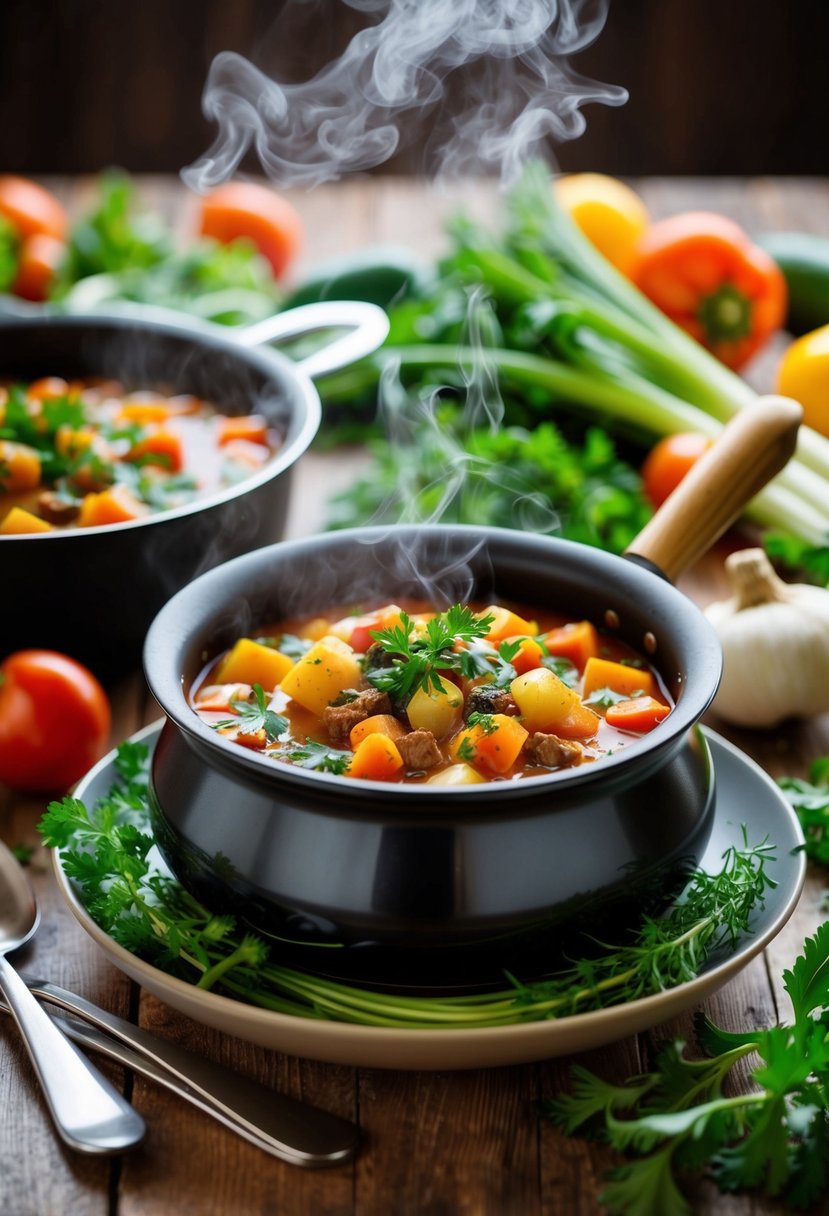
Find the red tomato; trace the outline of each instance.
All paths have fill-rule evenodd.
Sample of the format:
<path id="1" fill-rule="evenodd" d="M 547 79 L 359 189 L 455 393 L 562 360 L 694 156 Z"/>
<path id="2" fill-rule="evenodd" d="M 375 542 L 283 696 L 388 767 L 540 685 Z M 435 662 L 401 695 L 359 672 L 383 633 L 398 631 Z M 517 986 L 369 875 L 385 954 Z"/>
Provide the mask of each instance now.
<path id="1" fill-rule="evenodd" d="M 277 278 L 297 254 L 302 241 L 302 224 L 299 214 L 287 200 L 268 187 L 254 183 L 237 181 L 224 184 L 207 195 L 202 201 L 200 227 L 201 233 L 226 244 L 242 236 L 250 239 L 270 263 Z"/>
<path id="2" fill-rule="evenodd" d="M 62 792 L 79 779 L 106 750 L 111 724 L 110 707 L 104 690 L 90 671 L 69 657 L 48 650 L 24 650 L 11 655 L 0 666 L 0 781 L 18 790 L 36 792 Z"/>
<path id="3" fill-rule="evenodd" d="M 644 461 L 641 470 L 644 492 L 654 508 L 660 506 L 676 487 L 694 464 L 711 446 L 712 440 L 701 434 L 689 432 L 667 436 L 656 444 Z"/>
<path id="4" fill-rule="evenodd" d="M 44 234 L 63 241 L 69 228 L 66 212 L 58 200 L 41 186 L 27 179 L 10 175 L 0 175 L 0 213 L 12 223 L 22 239 L 38 234 Z"/>
<path id="5" fill-rule="evenodd" d="M 11 288 L 12 293 L 22 298 L 37 302 L 45 300 L 48 296 L 50 287 L 66 249 L 64 242 L 46 234 L 35 234 L 25 239 L 20 249 L 17 273 Z"/>

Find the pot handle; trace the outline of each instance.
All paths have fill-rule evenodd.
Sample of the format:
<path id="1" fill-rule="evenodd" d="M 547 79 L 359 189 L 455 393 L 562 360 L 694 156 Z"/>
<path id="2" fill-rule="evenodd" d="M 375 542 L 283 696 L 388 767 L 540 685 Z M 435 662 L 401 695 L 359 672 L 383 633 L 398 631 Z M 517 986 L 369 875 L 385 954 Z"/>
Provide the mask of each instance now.
<path id="1" fill-rule="evenodd" d="M 766 396 L 743 408 L 727 424 L 708 452 L 697 462 L 628 548 L 625 555 L 652 566 L 672 581 L 701 556 L 739 515 L 744 507 L 785 465 L 793 454 L 803 410 L 795 400 L 779 396 Z"/>
<path id="2" fill-rule="evenodd" d="M 310 377 L 315 378 L 346 366 L 371 353 L 381 345 L 389 331 L 389 321 L 385 312 L 375 304 L 359 301 L 337 301 L 333 300 L 299 306 L 234 332 L 235 339 L 246 347 L 273 343 L 277 340 L 299 337 L 322 330 L 347 328 L 349 332 L 335 339 L 326 346 L 296 363 L 297 368 Z"/>

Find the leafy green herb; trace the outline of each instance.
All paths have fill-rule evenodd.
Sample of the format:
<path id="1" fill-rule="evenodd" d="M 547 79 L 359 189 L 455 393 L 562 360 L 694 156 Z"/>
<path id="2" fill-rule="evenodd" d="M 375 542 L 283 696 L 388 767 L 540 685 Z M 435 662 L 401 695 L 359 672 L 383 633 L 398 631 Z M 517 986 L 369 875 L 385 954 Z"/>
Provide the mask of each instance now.
<path id="1" fill-rule="evenodd" d="M 457 758 L 466 763 L 473 763 L 476 757 L 476 750 L 474 745 L 469 737 L 463 737 L 457 747 L 456 752 Z"/>
<path id="2" fill-rule="evenodd" d="M 288 719 L 268 708 L 268 702 L 261 684 L 253 684 L 252 689 L 253 702 L 232 697 L 230 703 L 236 715 L 233 719 L 225 719 L 214 724 L 214 729 L 236 727 L 244 733 L 251 734 L 264 730 L 267 743 L 273 743 L 289 729 Z"/>
<path id="3" fill-rule="evenodd" d="M 308 738 L 304 744 L 290 744 L 269 753 L 273 757 L 284 760 L 299 767 L 341 775 L 348 767 L 353 757 L 352 751 L 335 749 Z"/>
<path id="4" fill-rule="evenodd" d="M 479 726 L 484 735 L 489 736 L 496 732 L 498 728 L 494 722 L 491 714 L 475 712 L 468 715 L 467 722 L 467 726 Z"/>
<path id="5" fill-rule="evenodd" d="M 19 260 L 20 237 L 16 228 L 5 216 L 0 216 L 0 291 L 4 292 L 10 289 L 17 275 Z"/>
<path id="6" fill-rule="evenodd" d="M 601 1131 L 627 1160 L 612 1172 L 600 1200 L 620 1216 L 686 1216 L 691 1210 L 678 1185 L 683 1174 L 706 1166 L 722 1191 L 750 1190 L 781 1199 L 787 1206 L 801 1208 L 815 1204 L 829 1186 L 829 922 L 804 943 L 803 951 L 782 979 L 793 1008 L 793 1024 L 739 1033 L 724 1032 L 700 1014 L 696 1020 L 697 1038 L 710 1059 L 686 1059 L 681 1041 L 662 1045 L 650 1071 L 621 1085 L 608 1084 L 578 1066 L 573 1068 L 573 1092 L 543 1101 L 542 1110 L 569 1134 L 581 1128 Z M 722 1089 L 736 1063 L 755 1056 L 747 1091 L 726 1095 Z"/>
<path id="7" fill-rule="evenodd" d="M 289 658 L 300 659 L 311 647 L 314 643 L 309 639 L 286 633 L 276 637 L 269 636 L 257 637 L 255 641 L 270 648 L 278 650 Z"/>
<path id="8" fill-rule="evenodd" d="M 472 661 L 466 652 L 454 650 L 455 643 L 470 644 L 485 636 L 494 618 L 477 616 L 468 606 L 457 604 L 427 622 L 423 632 L 414 632 L 414 623 L 405 611 L 400 614 L 400 623 L 383 630 L 371 631 L 371 636 L 393 659 L 392 666 L 368 670 L 365 674 L 371 684 L 405 702 L 420 688 L 442 690 L 440 670 L 456 670 L 471 674 L 469 665 Z"/>
<path id="9" fill-rule="evenodd" d="M 823 865 L 829 865 L 829 755 L 815 760 L 810 767 L 807 780 L 787 777 L 779 779 L 778 785 L 796 812 L 805 836 L 807 857 Z"/>
<path id="10" fill-rule="evenodd" d="M 170 974 L 263 1007 L 303 1016 L 382 1026 L 467 1028 L 532 1022 L 629 1001 L 693 978 L 718 949 L 733 949 L 770 881 L 764 868 L 773 851 L 767 843 L 727 850 L 719 874 L 695 873 L 682 897 L 662 919 L 644 918 L 635 935 L 623 945 L 605 944 L 597 956 L 594 942 L 589 955 L 540 983 L 525 985 L 514 979 L 500 992 L 448 998 L 388 996 L 283 967 L 269 957 L 263 943 L 239 932 L 230 918 L 216 916 L 158 867 L 147 804 L 148 756 L 146 745 L 132 743 L 119 748 L 116 784 L 91 810 L 71 796 L 50 804 L 38 828 L 45 846 L 60 848 L 62 864 L 89 913 L 107 934 L 138 956 Z"/>
<path id="11" fill-rule="evenodd" d="M 606 708 L 632 698 L 644 695 L 643 690 L 636 690 L 632 692 L 623 694 L 615 691 L 609 687 L 603 686 L 594 690 L 588 697 L 584 699 L 584 704 Z"/>

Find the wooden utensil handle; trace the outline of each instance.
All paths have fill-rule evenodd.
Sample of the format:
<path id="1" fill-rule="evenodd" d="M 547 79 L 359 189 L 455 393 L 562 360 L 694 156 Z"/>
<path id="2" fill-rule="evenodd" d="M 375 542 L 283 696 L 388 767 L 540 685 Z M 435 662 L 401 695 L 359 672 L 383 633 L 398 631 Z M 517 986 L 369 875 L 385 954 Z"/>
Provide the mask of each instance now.
<path id="1" fill-rule="evenodd" d="M 651 562 L 673 581 L 705 551 L 739 515 L 745 506 L 785 465 L 793 454 L 803 410 L 795 400 L 778 396 L 766 396 L 743 408 L 724 428 L 712 447 L 693 467 L 628 548 L 627 554 L 639 556 Z"/>

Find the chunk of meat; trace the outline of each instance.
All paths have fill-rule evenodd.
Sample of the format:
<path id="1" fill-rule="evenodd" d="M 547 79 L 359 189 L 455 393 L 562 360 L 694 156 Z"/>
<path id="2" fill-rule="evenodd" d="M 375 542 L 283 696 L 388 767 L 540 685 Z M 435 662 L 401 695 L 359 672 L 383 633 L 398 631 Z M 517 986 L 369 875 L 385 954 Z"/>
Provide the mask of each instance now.
<path id="1" fill-rule="evenodd" d="M 425 729 L 417 729 L 406 734 L 395 740 L 398 749 L 403 757 L 407 772 L 427 770 L 433 767 L 443 759 L 442 754 L 433 733 Z"/>
<path id="2" fill-rule="evenodd" d="M 37 497 L 39 515 L 48 522 L 55 525 L 64 525 L 74 522 L 79 515 L 80 507 L 78 503 L 67 499 L 52 491 L 44 491 Z"/>
<path id="3" fill-rule="evenodd" d="M 541 732 L 534 732 L 525 743 L 525 749 L 533 762 L 551 768 L 561 768 L 580 764 L 583 758 L 584 750 L 581 744 L 576 741 L 566 740 L 555 735 Z"/>
<path id="4" fill-rule="evenodd" d="M 516 703 L 509 690 L 490 683 L 484 683 L 471 688 L 466 700 L 466 716 L 472 713 L 491 714 L 499 713 L 509 716 L 518 716 L 519 711 Z"/>
<path id="5" fill-rule="evenodd" d="M 369 716 L 391 712 L 391 706 L 387 693 L 371 688 L 351 694 L 351 690 L 347 690 L 350 699 L 341 704 L 328 705 L 323 711 L 322 718 L 332 743 L 347 742 L 352 728 Z"/>

